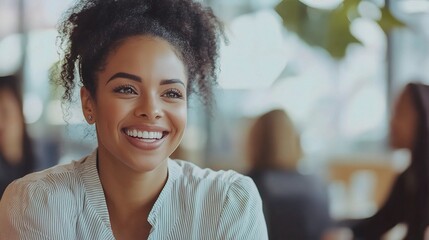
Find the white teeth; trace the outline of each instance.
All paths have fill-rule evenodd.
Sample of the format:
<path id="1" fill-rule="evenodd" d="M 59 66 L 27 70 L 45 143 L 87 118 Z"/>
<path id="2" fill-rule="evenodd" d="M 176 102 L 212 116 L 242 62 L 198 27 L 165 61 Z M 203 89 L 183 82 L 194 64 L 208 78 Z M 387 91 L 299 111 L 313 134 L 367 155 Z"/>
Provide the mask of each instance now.
<path id="1" fill-rule="evenodd" d="M 143 133 L 143 138 L 149 138 L 149 132 L 145 131 Z"/>
<path id="2" fill-rule="evenodd" d="M 132 130 L 128 130 L 127 129 L 126 134 L 132 137 L 136 137 L 145 139 L 149 139 L 153 140 L 153 141 L 157 139 L 161 139 L 162 137 L 162 132 L 155 132 L 141 131 L 134 129 Z"/>

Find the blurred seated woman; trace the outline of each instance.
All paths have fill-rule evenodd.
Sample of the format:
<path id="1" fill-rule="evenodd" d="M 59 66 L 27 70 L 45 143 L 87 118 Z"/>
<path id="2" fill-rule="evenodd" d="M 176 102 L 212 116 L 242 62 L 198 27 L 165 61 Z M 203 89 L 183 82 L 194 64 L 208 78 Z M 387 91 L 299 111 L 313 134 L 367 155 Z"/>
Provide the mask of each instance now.
<path id="1" fill-rule="evenodd" d="M 428 226 L 429 208 L 429 178 L 428 174 L 429 168 L 428 116 L 429 112 L 429 86 L 418 83 L 408 83 L 399 96 L 394 108 L 390 126 L 390 144 L 392 148 L 399 149 L 403 148 L 411 151 L 411 164 L 403 173 L 398 176 L 385 203 L 375 215 L 367 219 L 360 221 L 351 228 L 355 239 L 378 239 L 389 230 L 399 223 L 405 223 L 408 229 L 405 239 L 423 239 L 425 230 Z"/>
<path id="2" fill-rule="evenodd" d="M 390 146 L 395 149 L 408 149 L 411 154 L 411 163 L 406 170 L 398 176 L 392 186 L 390 193 L 385 202 L 375 214 L 369 218 L 353 221 L 344 221 L 338 224 L 347 227 L 350 229 L 354 239 L 381 239 L 387 232 L 400 223 L 404 223 L 407 227 L 406 240 L 423 240 L 429 221 L 429 141 L 429 126 L 428 122 L 429 112 L 429 86 L 421 83 L 409 83 L 404 88 L 399 95 L 395 103 L 390 123 Z M 343 234 L 346 228 L 340 228 L 330 232 L 324 239 L 345 239 L 338 236 L 342 231 Z"/>
<path id="3" fill-rule="evenodd" d="M 294 127 L 293 123 L 285 111 L 277 109 L 264 114 L 257 119 L 250 131 L 248 152 L 251 170 L 248 175 L 255 181 L 262 198 L 270 240 L 282 239 L 295 240 L 320 239 L 324 231 L 328 229 L 331 221 L 329 213 L 328 197 L 325 186 L 321 180 L 314 176 L 304 175 L 297 171 L 297 165 L 302 156 L 302 151 L 299 136 Z"/>
<path id="4" fill-rule="evenodd" d="M 25 175 L 33 170 L 34 158 L 30 139 L 27 133 L 22 108 L 22 104 L 19 92 L 16 78 L 12 76 L 6 76 L 4 77 L 0 77 L 0 199 L 5 189 L 10 182 Z"/>

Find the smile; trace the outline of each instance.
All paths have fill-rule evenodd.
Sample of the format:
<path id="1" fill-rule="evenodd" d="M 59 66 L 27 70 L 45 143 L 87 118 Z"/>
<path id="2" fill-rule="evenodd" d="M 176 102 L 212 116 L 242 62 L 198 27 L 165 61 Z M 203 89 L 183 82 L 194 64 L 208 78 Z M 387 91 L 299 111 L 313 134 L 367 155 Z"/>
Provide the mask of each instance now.
<path id="1" fill-rule="evenodd" d="M 158 131 L 142 131 L 135 129 L 128 129 L 123 132 L 127 133 L 125 134 L 131 137 L 140 139 L 146 142 L 154 142 L 163 138 L 166 135 L 162 132 Z"/>

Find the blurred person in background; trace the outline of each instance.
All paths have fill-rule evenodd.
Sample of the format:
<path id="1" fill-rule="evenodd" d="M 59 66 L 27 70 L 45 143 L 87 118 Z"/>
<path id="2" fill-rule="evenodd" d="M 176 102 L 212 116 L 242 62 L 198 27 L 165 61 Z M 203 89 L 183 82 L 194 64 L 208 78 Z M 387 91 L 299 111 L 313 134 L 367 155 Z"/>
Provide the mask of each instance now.
<path id="1" fill-rule="evenodd" d="M 33 171 L 35 163 L 35 156 L 32 147 L 32 143 L 27 131 L 23 113 L 21 97 L 18 86 L 18 79 L 13 76 L 4 76 L 0 78 L 0 200 L 7 185 L 14 180 L 23 176 Z"/>
<path id="2" fill-rule="evenodd" d="M 250 130 L 248 148 L 250 167 L 249 175 L 255 182 L 262 197 L 264 208 L 264 214 L 266 219 L 270 240 L 286 239 L 293 240 L 313 240 L 320 239 L 325 230 L 330 227 L 331 219 L 329 213 L 329 205 L 326 187 L 318 176 L 304 175 L 297 171 L 298 164 L 303 154 L 298 134 L 291 119 L 284 110 L 277 109 L 266 113 L 257 118 Z"/>
<path id="3" fill-rule="evenodd" d="M 428 122 L 429 112 L 429 86 L 421 83 L 408 83 L 401 92 L 395 103 L 390 123 L 390 137 L 389 142 L 391 147 L 395 149 L 408 149 L 411 154 L 411 162 L 407 169 L 398 176 L 393 184 L 389 195 L 384 203 L 374 215 L 366 219 L 358 220 L 344 221 L 338 225 L 349 227 L 350 238 L 355 239 L 381 239 L 387 232 L 400 223 L 405 223 L 407 227 L 406 235 L 404 239 L 409 240 L 417 240 L 424 239 L 424 235 L 429 223 L 429 126 Z M 346 228 L 339 228 L 326 235 L 325 239 L 333 239 L 344 240 Z"/>

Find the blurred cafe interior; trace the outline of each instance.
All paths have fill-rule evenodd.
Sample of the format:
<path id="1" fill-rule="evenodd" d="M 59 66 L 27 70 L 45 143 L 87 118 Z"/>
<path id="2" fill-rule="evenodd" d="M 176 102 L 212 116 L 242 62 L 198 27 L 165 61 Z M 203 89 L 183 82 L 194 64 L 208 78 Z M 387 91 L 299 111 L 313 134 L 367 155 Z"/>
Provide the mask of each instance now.
<path id="1" fill-rule="evenodd" d="M 409 82 L 429 83 L 429 1 L 425 0 L 199 0 L 211 8 L 224 24 L 227 41 L 221 45 L 215 108 L 209 113 L 195 97 L 190 99 L 187 131 L 175 157 L 191 161 L 202 167 L 217 169 L 232 169 L 245 174 L 249 169 L 247 144 L 250 126 L 259 115 L 274 109 L 284 109 L 293 121 L 300 138 L 303 155 L 296 169 L 303 175 L 317 175 L 326 181 L 326 189 L 329 199 L 329 212 L 333 219 L 368 217 L 375 213 L 387 196 L 394 180 L 410 163 L 410 152 L 402 149 L 392 150 L 389 146 L 389 118 L 396 95 Z M 70 114 L 64 118 L 61 101 L 61 90 L 49 82 L 50 69 L 59 59 L 56 27 L 61 15 L 74 1 L 68 0 L 57 1 L 45 0 L 0 0 L 0 76 L 14 75 L 19 77 L 25 119 L 30 137 L 34 140 L 37 159 L 36 170 L 42 170 L 51 166 L 77 160 L 91 152 L 96 146 L 94 128 L 86 124 L 82 115 L 78 95 Z M 390 239 L 399 239 L 404 230 L 399 223 L 389 234 Z"/>

